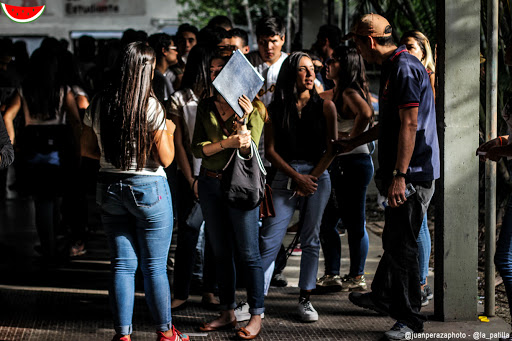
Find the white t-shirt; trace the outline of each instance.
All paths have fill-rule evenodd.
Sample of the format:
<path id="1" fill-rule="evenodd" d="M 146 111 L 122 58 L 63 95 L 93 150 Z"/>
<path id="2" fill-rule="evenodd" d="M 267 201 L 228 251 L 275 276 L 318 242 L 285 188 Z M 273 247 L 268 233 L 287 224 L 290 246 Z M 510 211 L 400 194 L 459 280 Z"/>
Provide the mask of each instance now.
<path id="1" fill-rule="evenodd" d="M 265 80 L 264 84 L 262 88 L 258 94 L 259 99 L 263 102 L 266 107 L 270 104 L 273 98 L 275 87 L 280 70 L 284 60 L 288 57 L 288 53 L 282 52 L 280 58 L 273 65 L 268 65 L 265 61 L 258 65 L 254 65 L 257 71 L 262 75 Z"/>
<path id="2" fill-rule="evenodd" d="M 136 156 L 133 157 L 129 169 L 124 171 L 116 167 L 105 159 L 103 151 L 103 147 L 101 142 L 100 121 L 100 99 L 94 104 L 95 108 L 89 106 L 84 117 L 84 124 L 92 128 L 97 138 L 99 148 L 101 153 L 100 162 L 100 172 L 106 172 L 126 174 L 147 175 L 156 175 L 166 177 L 166 174 L 162 166 L 150 156 L 147 158 L 145 167 L 141 171 L 136 171 L 137 163 Z M 159 130 L 167 130 L 165 119 L 165 113 L 161 104 L 154 98 L 150 97 L 148 103 L 147 117 L 148 125 L 148 131 L 153 132 Z M 94 116 L 94 123 L 92 118 Z M 92 113 L 94 109 L 94 115 Z"/>
<path id="3" fill-rule="evenodd" d="M 192 172 L 194 176 L 198 176 L 199 174 L 201 163 L 201 159 L 193 156 L 191 150 L 191 144 L 195 126 L 198 104 L 199 100 L 191 89 L 184 89 L 176 92 L 172 95 L 170 99 L 169 114 L 182 117 L 185 123 L 184 132 L 184 136 L 187 140 L 185 144 L 185 148 L 192 156 Z"/>

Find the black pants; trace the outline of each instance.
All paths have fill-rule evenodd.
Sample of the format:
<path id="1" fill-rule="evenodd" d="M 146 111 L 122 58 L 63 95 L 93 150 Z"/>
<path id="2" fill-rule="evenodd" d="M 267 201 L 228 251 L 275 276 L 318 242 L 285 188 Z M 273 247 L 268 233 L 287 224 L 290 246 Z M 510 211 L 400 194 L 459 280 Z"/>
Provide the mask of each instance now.
<path id="1" fill-rule="evenodd" d="M 372 299 L 376 305 L 388 311 L 391 317 L 404 324 L 416 332 L 423 332 L 423 323 L 426 319 L 424 315 L 420 314 L 421 304 L 421 292 L 418 257 L 418 250 L 417 239 L 423 219 L 434 191 L 434 182 L 429 182 L 413 183 L 417 193 L 409 197 L 405 203 L 397 208 L 387 207 L 385 213 L 385 225 L 382 238 L 384 253 L 378 266 L 372 285 Z"/>
<path id="2" fill-rule="evenodd" d="M 176 176 L 177 182 L 177 200 L 173 200 L 177 203 L 177 217 L 178 221 L 177 242 L 175 261 L 173 289 L 175 299 L 188 300 L 193 272 L 196 261 L 196 247 L 200 230 L 185 224 L 194 204 L 194 195 L 188 182 L 181 171 L 178 171 Z M 216 284 L 215 264 L 212 263 L 213 258 L 211 248 L 207 240 L 205 244 L 205 253 L 203 267 L 203 292 L 207 293 L 214 292 Z"/>

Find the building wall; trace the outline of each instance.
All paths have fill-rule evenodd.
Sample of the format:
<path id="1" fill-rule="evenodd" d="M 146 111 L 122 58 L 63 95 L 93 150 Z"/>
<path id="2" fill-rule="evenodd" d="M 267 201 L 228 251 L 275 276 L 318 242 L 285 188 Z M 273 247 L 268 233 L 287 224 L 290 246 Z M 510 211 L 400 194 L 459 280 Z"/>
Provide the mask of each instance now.
<path id="1" fill-rule="evenodd" d="M 21 24 L 12 21 L 2 12 L 0 16 L 0 35 L 10 35 L 14 36 L 27 35 L 48 35 L 56 37 L 69 39 L 69 32 L 79 30 L 90 30 L 94 31 L 111 30 L 123 30 L 130 28 L 146 31 L 151 34 L 157 31 L 164 26 L 177 25 L 178 7 L 175 0 L 3 0 L 2 2 L 17 6 L 35 6 L 45 4 L 46 8 L 42 16 L 33 22 Z M 91 9 L 98 3 L 104 4 L 105 13 L 91 13 Z"/>

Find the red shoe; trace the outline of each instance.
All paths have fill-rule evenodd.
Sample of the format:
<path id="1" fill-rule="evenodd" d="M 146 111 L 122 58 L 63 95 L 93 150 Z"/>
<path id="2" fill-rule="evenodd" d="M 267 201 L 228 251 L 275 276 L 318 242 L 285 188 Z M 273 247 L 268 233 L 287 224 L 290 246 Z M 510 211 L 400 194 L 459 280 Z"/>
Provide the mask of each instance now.
<path id="1" fill-rule="evenodd" d="M 173 326 L 172 328 L 173 334 L 170 338 L 166 337 L 163 333 L 164 332 L 157 332 L 157 341 L 188 341 L 190 340 L 189 336 L 180 332 Z"/>
<path id="2" fill-rule="evenodd" d="M 115 335 L 112 340 L 113 341 L 131 341 L 131 340 L 130 336 L 126 336 L 120 337 L 122 336 Z"/>

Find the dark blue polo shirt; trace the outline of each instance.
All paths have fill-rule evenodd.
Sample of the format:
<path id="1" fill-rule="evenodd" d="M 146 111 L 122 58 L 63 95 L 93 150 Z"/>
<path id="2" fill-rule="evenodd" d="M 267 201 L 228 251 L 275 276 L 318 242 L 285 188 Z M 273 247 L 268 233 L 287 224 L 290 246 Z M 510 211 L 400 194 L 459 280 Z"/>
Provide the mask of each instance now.
<path id="1" fill-rule="evenodd" d="M 403 108 L 418 107 L 418 124 L 414 151 L 407 172 L 406 182 L 425 181 L 431 181 L 440 177 L 439 149 L 436 122 L 435 103 L 430 81 L 425 68 L 417 58 L 407 52 L 406 47 L 402 45 L 394 51 L 390 58 L 383 63 L 381 75 L 379 97 L 379 153 L 378 157 L 380 170 L 378 171 L 383 181 L 390 180 L 396 163 L 398 144 L 399 131 L 401 123 L 398 111 Z"/>

